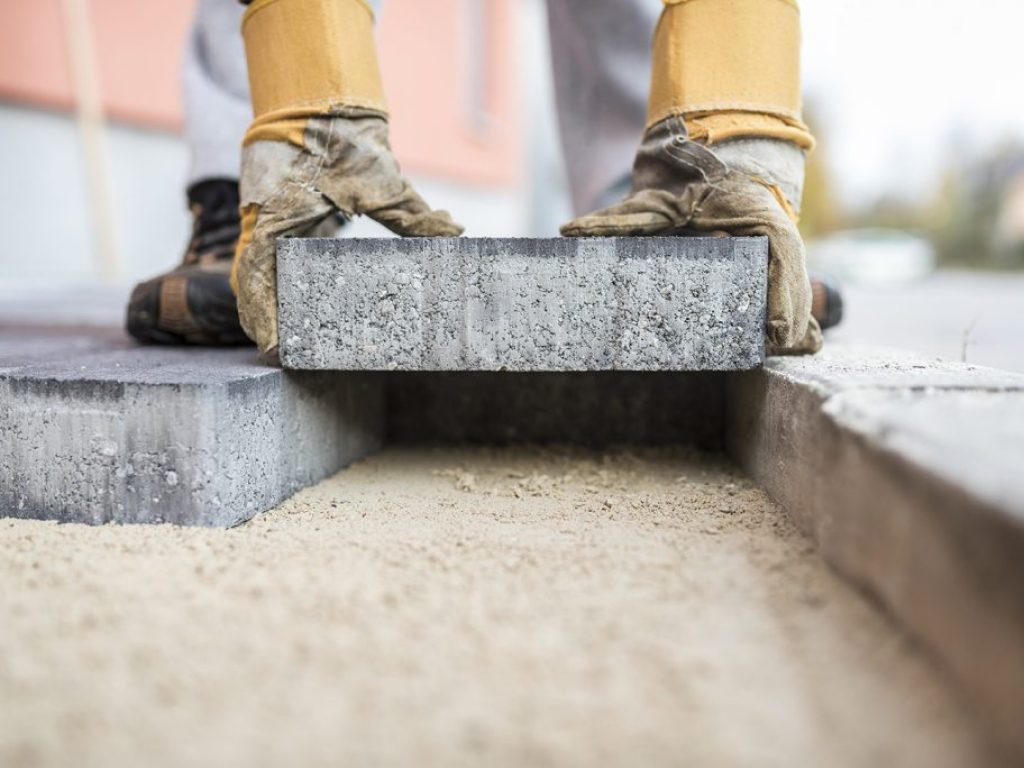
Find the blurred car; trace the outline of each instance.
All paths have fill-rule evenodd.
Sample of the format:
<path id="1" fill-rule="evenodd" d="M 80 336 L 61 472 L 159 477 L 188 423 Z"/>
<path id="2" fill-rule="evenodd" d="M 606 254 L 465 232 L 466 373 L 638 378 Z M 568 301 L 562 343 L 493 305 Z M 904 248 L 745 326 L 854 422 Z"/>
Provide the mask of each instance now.
<path id="1" fill-rule="evenodd" d="M 811 271 L 826 273 L 844 282 L 880 285 L 906 283 L 926 276 L 934 271 L 936 264 L 936 251 L 928 239 L 912 233 L 896 229 L 866 228 L 841 231 L 807 243 L 808 261 Z"/>

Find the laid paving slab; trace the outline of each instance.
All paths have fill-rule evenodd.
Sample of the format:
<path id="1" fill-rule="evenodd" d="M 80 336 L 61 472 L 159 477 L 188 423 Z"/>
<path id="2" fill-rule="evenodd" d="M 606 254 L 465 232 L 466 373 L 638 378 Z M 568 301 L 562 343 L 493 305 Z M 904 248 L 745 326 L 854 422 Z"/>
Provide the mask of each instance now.
<path id="1" fill-rule="evenodd" d="M 300 369 L 436 371 L 606 371 L 743 370 L 763 363 L 768 253 L 764 238 L 669 238 L 523 239 L 510 238 L 282 239 L 278 251 L 279 319 L 281 360 L 286 367 Z"/>
<path id="2" fill-rule="evenodd" d="M 252 349 L 224 350 L 174 349 L 138 346 L 113 332 L 22 331 L 0 343 L 0 510 L 7 516 L 90 523 L 166 522 L 188 525 L 233 525 L 273 506 L 297 491 L 381 446 L 384 436 L 384 388 L 373 376 L 287 372 L 258 361 Z"/>
<path id="3" fill-rule="evenodd" d="M 1024 551 L 1024 376 L 973 366 L 932 361 L 905 354 L 831 346 L 818 358 L 769 360 L 764 369 L 730 377 L 725 441 L 731 454 L 817 542 L 825 559 L 872 594 L 950 670 L 978 709 L 1011 749 L 1024 758 Z"/>
<path id="4" fill-rule="evenodd" d="M 724 398 L 723 374 L 708 372 L 654 374 L 627 372 L 556 373 L 430 372 L 403 373 L 286 371 L 260 361 L 252 349 L 216 350 L 139 346 L 118 328 L 75 329 L 21 325 L 0 341 L 0 515 L 86 523 L 169 523 L 226 526 L 247 519 L 391 440 L 408 443 L 484 443 L 569 442 L 593 445 L 626 444 L 678 444 L 720 448 Z"/>

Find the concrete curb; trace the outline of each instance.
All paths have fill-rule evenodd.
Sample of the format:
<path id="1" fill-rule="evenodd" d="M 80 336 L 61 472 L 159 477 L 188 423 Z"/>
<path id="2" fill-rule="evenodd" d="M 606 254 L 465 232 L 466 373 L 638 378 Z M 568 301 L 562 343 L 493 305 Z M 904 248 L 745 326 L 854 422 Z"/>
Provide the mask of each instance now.
<path id="1" fill-rule="evenodd" d="M 23 333 L 0 344 L 0 507 L 7 516 L 97 524 L 138 522 L 222 526 L 236 524 L 270 507 L 380 446 L 384 438 L 384 386 L 376 376 L 353 374 L 290 373 L 259 362 L 251 349 L 211 350 L 138 347 L 120 335 L 64 332 L 55 335 Z"/>
<path id="2" fill-rule="evenodd" d="M 658 371 L 750 369 L 763 363 L 768 252 L 765 238 L 501 238 L 283 239 L 278 248 L 280 350 L 284 367 L 299 369 L 432 371 Z"/>
<path id="3" fill-rule="evenodd" d="M 952 672 L 978 710 L 1015 754 L 1024 758 L 1024 503 L 1024 376 L 971 366 L 924 361 L 908 355 L 832 347 L 816 358 L 770 360 L 764 369 L 728 377 L 726 449 L 817 543 L 824 559 L 876 598 Z"/>

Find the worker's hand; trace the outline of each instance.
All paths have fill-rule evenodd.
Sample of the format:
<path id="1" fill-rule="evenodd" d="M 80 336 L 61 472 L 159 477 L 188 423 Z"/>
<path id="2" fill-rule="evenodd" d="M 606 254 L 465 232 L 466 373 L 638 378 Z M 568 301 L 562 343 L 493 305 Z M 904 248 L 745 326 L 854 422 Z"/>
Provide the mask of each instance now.
<path id="1" fill-rule="evenodd" d="M 565 236 L 617 236 L 726 233 L 737 236 L 767 236 L 771 255 L 769 263 L 767 334 L 770 354 L 809 354 L 821 347 L 821 329 L 811 316 L 811 291 L 805 265 L 805 248 L 794 222 L 803 174 L 803 151 L 788 142 L 769 139 L 740 139 L 709 147 L 687 138 L 682 118 L 670 117 L 652 126 L 645 135 L 634 164 L 632 193 L 622 202 L 569 222 L 560 229 Z"/>
<path id="2" fill-rule="evenodd" d="M 309 235 L 317 225 L 338 212 L 347 217 L 365 214 L 401 236 L 458 236 L 464 230 L 444 211 L 433 211 L 402 175 L 389 146 L 386 120 L 377 112 L 350 109 L 301 121 L 302 129 L 289 140 L 255 140 L 243 149 L 241 184 L 242 233 L 238 245 L 232 279 L 237 296 L 241 326 L 264 352 L 273 353 L 278 345 L 276 249 L 277 238 Z"/>

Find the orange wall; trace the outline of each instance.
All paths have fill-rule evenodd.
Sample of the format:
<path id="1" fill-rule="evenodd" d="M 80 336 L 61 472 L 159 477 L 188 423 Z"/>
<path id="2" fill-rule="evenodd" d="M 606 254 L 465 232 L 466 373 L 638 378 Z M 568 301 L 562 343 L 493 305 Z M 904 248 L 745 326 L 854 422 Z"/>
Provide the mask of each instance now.
<path id="1" fill-rule="evenodd" d="M 512 187 L 519 182 L 522 153 L 515 38 L 514 0 L 473 0 L 487 8 L 484 40 L 475 42 L 464 0 L 386 0 L 379 31 L 383 74 L 392 112 L 392 142 L 405 167 L 460 182 Z M 181 122 L 179 83 L 180 51 L 194 3 L 183 0 L 89 0 L 103 98 L 109 115 L 115 119 L 160 129 L 179 130 Z M 65 48 L 65 32 L 60 0 L 0 0 L 0 99 L 66 110 L 72 107 L 73 93 Z M 482 116 L 469 109 L 474 76 L 483 79 Z M 483 53 L 483 61 L 476 60 L 474 51 Z"/>
<path id="2" fill-rule="evenodd" d="M 519 178 L 521 159 L 518 64 L 516 60 L 514 0 L 470 0 L 487 6 L 489 23 L 481 47 L 487 54 L 484 62 L 473 61 L 468 38 L 473 33 L 464 12 L 466 0 L 385 0 L 381 16 L 380 41 L 383 78 L 392 115 L 392 139 L 397 151 L 408 165 L 420 170 L 493 184 L 514 184 Z M 485 107 L 491 118 L 482 131 L 469 111 L 470 67 L 481 67 L 486 89 Z"/>
<path id="3" fill-rule="evenodd" d="M 159 2 L 135 0 L 90 0 L 95 46 L 105 105 L 113 118 L 161 128 L 179 128 L 181 111 L 179 88 L 180 50 L 191 12 L 191 2 Z M 73 94 L 66 53 L 65 30 L 60 0 L 8 0 L 0 4 L 0 96 L 61 109 L 71 108 Z"/>

